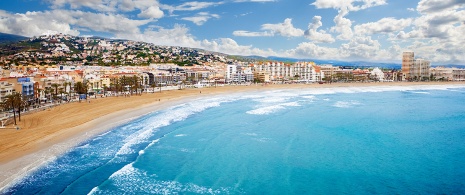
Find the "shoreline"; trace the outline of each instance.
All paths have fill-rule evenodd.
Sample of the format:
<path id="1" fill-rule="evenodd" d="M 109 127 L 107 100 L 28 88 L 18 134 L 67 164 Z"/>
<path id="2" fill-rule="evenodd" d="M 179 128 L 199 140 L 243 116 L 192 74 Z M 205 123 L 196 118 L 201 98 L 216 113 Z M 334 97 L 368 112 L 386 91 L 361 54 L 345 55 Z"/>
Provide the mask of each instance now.
<path id="1" fill-rule="evenodd" d="M 86 101 L 63 104 L 46 110 L 28 114 L 22 116 L 22 121 L 17 123 L 22 129 L 0 129 L 0 192 L 9 187 L 32 171 L 49 162 L 84 141 L 110 130 L 135 118 L 176 105 L 191 98 L 199 98 L 228 93 L 234 93 L 283 89 L 322 88 L 347 87 L 398 86 L 439 85 L 464 85 L 465 82 L 386 82 L 384 83 L 343 83 L 321 84 L 276 84 L 241 86 L 228 86 L 213 88 L 199 88 L 167 91 L 145 94 L 139 96 L 123 97 L 125 96 L 90 99 L 90 104 Z"/>

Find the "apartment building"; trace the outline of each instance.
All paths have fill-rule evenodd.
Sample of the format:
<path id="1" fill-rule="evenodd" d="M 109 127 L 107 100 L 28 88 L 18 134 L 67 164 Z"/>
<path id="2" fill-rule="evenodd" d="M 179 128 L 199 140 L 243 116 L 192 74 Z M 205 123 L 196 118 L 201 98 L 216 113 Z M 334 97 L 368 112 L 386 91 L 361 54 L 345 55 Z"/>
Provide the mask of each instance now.
<path id="1" fill-rule="evenodd" d="M 322 76 L 322 71 L 321 73 L 320 68 L 316 68 L 315 63 L 311 62 L 298 62 L 294 64 L 285 64 L 281 62 L 267 62 L 265 63 L 261 63 L 253 65 L 254 71 L 257 75 L 261 75 L 262 77 L 268 74 L 270 81 L 279 81 L 292 80 L 310 82 L 315 82 L 321 80 Z"/>
<path id="2" fill-rule="evenodd" d="M 465 69 L 454 68 L 438 67 L 433 67 L 431 68 L 430 69 L 431 74 L 433 78 L 433 79 L 437 80 L 452 81 L 465 81 Z"/>
<path id="3" fill-rule="evenodd" d="M 428 80 L 430 76 L 430 74 L 431 62 L 427 60 L 421 59 L 415 59 L 414 52 L 409 51 L 407 52 L 403 52 L 402 65 L 403 80 Z"/>
<path id="4" fill-rule="evenodd" d="M 1 78 L 3 79 L 0 79 L 0 102 L 3 102 L 5 97 L 8 95 L 14 94 L 12 93 L 15 92 L 14 84 L 13 84 L 9 82 L 5 79 Z"/>

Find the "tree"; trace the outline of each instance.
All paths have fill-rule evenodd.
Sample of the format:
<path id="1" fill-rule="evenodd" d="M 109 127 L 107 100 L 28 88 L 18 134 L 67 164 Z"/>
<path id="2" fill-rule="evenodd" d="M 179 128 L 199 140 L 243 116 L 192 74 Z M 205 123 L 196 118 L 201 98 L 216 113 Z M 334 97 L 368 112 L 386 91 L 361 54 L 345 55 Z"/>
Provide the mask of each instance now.
<path id="1" fill-rule="evenodd" d="M 63 99 L 63 95 L 65 92 L 63 88 L 61 88 L 60 87 L 59 92 L 61 95 L 60 99 L 60 103 L 62 103 Z"/>
<path id="2" fill-rule="evenodd" d="M 4 110 L 13 110 L 14 119 L 14 123 L 15 125 L 17 124 L 16 120 L 15 103 L 14 95 L 12 94 L 5 96 L 3 103 L 2 101 L 2 106 Z"/>
<path id="3" fill-rule="evenodd" d="M 154 92 L 156 85 L 157 84 L 153 83 L 150 85 L 152 88 L 152 93 L 154 93 Z"/>
<path id="4" fill-rule="evenodd" d="M 81 102 L 80 94 L 82 94 L 86 93 L 87 90 L 86 89 L 85 85 L 81 82 L 76 82 L 74 88 L 76 93 L 78 93 L 79 97 L 79 102 Z M 87 97 L 87 94 L 86 95 Z"/>
<path id="5" fill-rule="evenodd" d="M 50 96 L 51 90 L 50 88 L 46 88 L 44 92 L 48 100 L 50 100 Z"/>
<path id="6" fill-rule="evenodd" d="M 27 100 L 26 102 L 22 97 L 20 93 L 14 92 L 13 94 L 7 95 L 2 103 L 2 105 L 3 109 L 8 110 L 13 110 L 14 120 L 14 124 L 17 125 L 16 116 L 16 110 L 17 108 L 18 112 L 19 121 L 21 121 L 21 115 L 20 115 L 22 108 L 25 108 L 27 104 Z"/>
<path id="7" fill-rule="evenodd" d="M 101 94 L 105 95 L 106 90 L 107 92 L 107 86 L 108 88 L 107 84 L 103 84 L 103 93 Z"/>
<path id="8" fill-rule="evenodd" d="M 51 85 L 54 89 L 54 93 L 55 91 L 54 95 L 54 99 L 57 99 L 58 91 L 59 84 L 55 83 L 54 83 Z"/>
<path id="9" fill-rule="evenodd" d="M 41 93 L 43 90 L 39 88 L 37 88 L 36 93 L 36 97 L 38 100 L 38 101 L 39 107 L 41 102 L 40 96 L 41 98 Z"/>

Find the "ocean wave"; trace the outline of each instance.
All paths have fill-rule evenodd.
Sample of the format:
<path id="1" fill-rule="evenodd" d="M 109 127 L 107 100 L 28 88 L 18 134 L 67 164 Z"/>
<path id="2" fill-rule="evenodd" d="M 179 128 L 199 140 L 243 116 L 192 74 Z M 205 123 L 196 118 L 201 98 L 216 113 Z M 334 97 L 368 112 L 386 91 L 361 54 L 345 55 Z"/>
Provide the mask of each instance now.
<path id="1" fill-rule="evenodd" d="M 334 104 L 333 105 L 334 107 L 343 108 L 350 108 L 356 105 L 360 105 L 361 103 L 357 101 L 338 101 Z"/>
<path id="2" fill-rule="evenodd" d="M 258 115 L 265 115 L 277 112 L 277 111 L 285 109 L 288 107 L 297 107 L 301 105 L 297 103 L 299 102 L 288 102 L 280 104 L 268 106 L 260 105 L 265 107 L 262 107 L 252 110 L 246 112 L 247 114 Z"/>
<path id="3" fill-rule="evenodd" d="M 351 87 L 317 88 L 298 89 L 298 92 L 297 92 L 300 96 L 317 95 L 323 95 L 341 93 L 360 93 L 375 92 L 398 91 L 407 91 L 430 90 L 451 90 L 461 88 L 465 88 L 465 85 L 456 85 L 450 84 L 452 85 L 420 85 L 398 86 L 375 86 Z M 288 89 L 291 90 L 297 91 L 297 90 L 293 89 Z"/>
<path id="4" fill-rule="evenodd" d="M 273 106 L 269 106 L 256 109 L 245 112 L 248 114 L 257 115 L 265 115 L 273 113 L 279 110 L 285 109 L 285 107 L 280 105 L 275 105 Z"/>
<path id="5" fill-rule="evenodd" d="M 244 133 L 243 135 L 251 136 L 255 137 L 259 135 L 256 133 Z"/>
<path id="6" fill-rule="evenodd" d="M 191 102 L 178 105 L 171 107 L 166 110 L 162 112 L 158 112 L 148 116 L 146 119 L 137 123 L 130 123 L 130 126 L 123 127 L 129 129 L 140 129 L 125 138 L 123 146 L 121 146 L 116 154 L 118 156 L 134 153 L 137 152 L 132 148 L 139 144 L 147 143 L 151 141 L 150 139 L 159 128 L 167 126 L 175 122 L 182 121 L 186 119 L 192 115 L 203 111 L 210 108 L 217 107 L 226 102 L 234 101 L 238 99 L 231 96 L 228 98 L 218 97 L 214 97 L 204 100 L 200 100 L 198 99 Z"/>
<path id="7" fill-rule="evenodd" d="M 422 94 L 432 94 L 430 92 L 420 91 L 415 91 L 411 93 Z"/>
<path id="8" fill-rule="evenodd" d="M 108 179 L 110 182 L 105 183 L 108 185 L 113 185 L 116 187 L 112 188 L 106 187 L 102 188 L 97 186 L 93 188 L 93 189 L 89 194 L 161 194 L 176 194 L 180 193 L 182 194 L 186 193 L 207 194 L 228 194 L 231 190 L 227 188 L 223 188 L 215 189 L 190 183 L 185 184 L 175 181 L 167 181 L 157 180 L 157 175 L 151 174 L 150 175 L 143 171 L 134 167 L 132 162 L 119 170 L 113 173 Z"/>

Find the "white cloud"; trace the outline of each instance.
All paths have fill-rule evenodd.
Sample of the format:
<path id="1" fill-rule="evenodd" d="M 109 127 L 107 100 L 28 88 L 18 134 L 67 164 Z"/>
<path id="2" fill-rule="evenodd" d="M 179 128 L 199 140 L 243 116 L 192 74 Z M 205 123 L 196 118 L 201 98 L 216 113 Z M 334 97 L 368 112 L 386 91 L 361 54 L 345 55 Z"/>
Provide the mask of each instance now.
<path id="1" fill-rule="evenodd" d="M 455 11 L 451 10 L 444 11 L 423 15 L 418 18 L 413 22 L 414 26 L 413 30 L 407 33 L 403 32 L 400 32 L 398 38 L 403 39 L 418 38 L 422 39 L 427 38 L 437 38 L 446 39 L 457 38 L 457 36 L 462 37 L 464 32 L 463 28 L 465 20 L 465 10 Z"/>
<path id="2" fill-rule="evenodd" d="M 51 10 L 53 11 L 37 12 L 27 12 L 24 14 L 8 14 L 7 16 L 0 19 L 0 29 L 4 32 L 26 36 L 31 36 L 40 35 L 46 32 L 54 32 L 75 35 L 79 35 L 79 31 L 75 29 L 89 29 L 93 31 L 116 33 L 124 32 L 133 33 L 139 32 L 139 26 L 146 24 L 151 20 L 132 20 L 117 14 L 100 14 L 80 11 L 60 10 Z M 51 21 L 50 18 L 54 18 Z"/>
<path id="3" fill-rule="evenodd" d="M 40 35 L 47 32 L 51 32 L 64 33 L 74 35 L 79 35 L 78 31 L 72 29 L 69 23 L 54 19 L 50 20 L 50 17 L 54 15 L 50 12 L 27 12 L 24 14 L 14 14 L 4 13 L 0 19 L 0 32 L 8 33 L 31 37 L 32 36 Z"/>
<path id="4" fill-rule="evenodd" d="M 257 48 L 253 48 L 253 46 L 249 45 L 245 46 L 243 45 L 239 45 L 235 40 L 228 38 L 223 38 L 219 39 L 210 41 L 206 40 L 202 41 L 202 47 L 211 51 L 215 51 L 229 54 L 238 55 L 236 54 L 243 55 L 254 55 L 267 56 L 276 55 L 275 51 L 269 50 L 262 50 Z"/>
<path id="5" fill-rule="evenodd" d="M 270 32 L 252 32 L 240 30 L 236 31 L 234 31 L 233 34 L 235 36 L 252 37 L 269 37 L 274 36 L 274 34 Z"/>
<path id="6" fill-rule="evenodd" d="M 203 9 L 214 6 L 218 6 L 219 5 L 224 4 L 224 2 L 200 2 L 194 1 L 192 2 L 186 2 L 182 4 L 177 6 L 165 5 L 161 5 L 161 8 L 169 10 L 170 13 L 172 13 L 175 11 L 193 11 Z"/>
<path id="7" fill-rule="evenodd" d="M 276 0 L 234 0 L 234 2 L 239 2 L 237 3 L 244 2 L 276 2 Z"/>
<path id="8" fill-rule="evenodd" d="M 139 18 L 149 18 L 153 19 L 162 18 L 164 15 L 163 11 L 161 11 L 159 7 L 154 6 L 150 6 L 150 7 L 143 11 L 139 14 L 138 15 Z"/>
<path id="9" fill-rule="evenodd" d="M 416 11 L 415 8 L 407 8 L 408 11 L 415 12 Z"/>
<path id="10" fill-rule="evenodd" d="M 97 0 L 45 0 L 50 3 L 51 3 L 52 8 L 62 8 L 66 6 L 67 5 L 69 5 L 71 9 L 78 9 L 82 7 L 85 7 L 93 9 L 93 10 L 102 11 L 108 12 L 115 11 L 115 7 L 117 3 L 117 1 Z"/>
<path id="11" fill-rule="evenodd" d="M 411 25 L 412 21 L 412 19 L 400 19 L 398 20 L 394 18 L 384 18 L 376 22 L 372 22 L 359 25 L 356 25 L 354 28 L 355 33 L 363 35 L 367 34 L 369 35 L 381 33 L 388 33 L 400 31 L 407 27 Z"/>
<path id="12" fill-rule="evenodd" d="M 298 45 L 295 49 L 291 49 L 286 51 L 286 55 L 290 57 L 305 58 L 329 59 L 340 59 L 339 54 L 339 50 L 336 48 L 327 47 L 323 47 L 319 46 L 314 43 L 310 42 L 303 42 Z"/>
<path id="13" fill-rule="evenodd" d="M 138 32 L 125 32 L 123 31 L 115 34 L 115 38 L 120 38 L 132 40 L 148 42 L 149 43 L 153 43 L 157 45 L 176 46 L 180 46 L 198 48 L 200 47 L 200 42 L 196 40 L 194 36 L 189 33 L 189 29 L 183 25 L 175 24 L 172 29 L 168 29 L 160 27 L 153 28 L 147 29 L 142 33 Z"/>
<path id="14" fill-rule="evenodd" d="M 338 15 L 334 18 L 335 26 L 331 27 L 330 31 L 332 32 L 336 32 L 341 33 L 336 37 L 339 39 L 344 40 L 348 40 L 352 38 L 353 34 L 352 28 L 352 24 L 351 20 L 348 19 L 344 17 L 344 16 L 348 14 L 348 11 L 345 9 L 341 9 L 343 10 L 339 10 Z"/>
<path id="15" fill-rule="evenodd" d="M 310 5 L 314 5 L 317 9 L 324 9 L 331 8 L 340 10 L 341 9 L 345 9 L 348 11 L 356 11 L 376 6 L 383 5 L 387 4 L 385 0 L 334 0 L 316 0 L 315 2 Z"/>
<path id="16" fill-rule="evenodd" d="M 417 10 L 421 13 L 432 13 L 447 10 L 454 10 L 458 9 L 463 8 L 465 7 L 465 1 L 463 0 L 421 0 L 418 4 Z"/>
<path id="17" fill-rule="evenodd" d="M 330 43 L 335 42 L 335 40 L 332 36 L 331 34 L 327 34 L 324 30 L 316 31 L 322 26 L 321 17 L 322 16 L 314 16 L 313 19 L 312 23 L 309 24 L 308 29 L 309 30 L 305 31 L 305 37 L 308 39 L 313 40 L 311 41 L 322 43 L 320 42 L 326 43 Z"/>
<path id="18" fill-rule="evenodd" d="M 343 0 L 345 1 L 337 0 L 316 0 L 312 5 L 319 9 L 325 9 L 330 8 L 338 10 L 338 15 L 334 18 L 335 26 L 331 27 L 330 32 L 334 32 L 341 33 L 336 37 L 341 40 L 350 40 L 353 36 L 352 25 L 352 21 L 344 17 L 351 11 L 357 11 L 365 9 L 376 6 L 384 5 L 387 4 L 386 0 Z"/>
<path id="19" fill-rule="evenodd" d="M 263 24 L 262 26 L 262 30 L 268 30 L 272 32 L 270 33 L 277 34 L 287 37 L 297 37 L 302 36 L 304 35 L 304 31 L 300 29 L 296 28 L 292 25 L 292 19 L 288 18 L 282 23 L 274 24 Z"/>
<path id="20" fill-rule="evenodd" d="M 194 23 L 199 26 L 202 25 L 210 19 L 213 18 L 219 18 L 221 17 L 217 14 L 211 14 L 207 12 L 201 12 L 196 15 L 197 16 L 188 17 L 184 17 L 181 19 L 185 20 L 190 21 Z"/>
<path id="21" fill-rule="evenodd" d="M 372 59 L 376 57 L 378 52 L 379 51 L 380 51 L 381 44 L 376 40 L 372 40 L 371 37 L 367 36 L 357 36 L 359 37 L 354 37 L 350 42 L 346 44 L 342 44 L 340 50 L 342 56 L 353 59 Z"/>
<path id="22" fill-rule="evenodd" d="M 136 9 L 141 10 L 146 10 L 150 7 L 160 7 L 158 0 L 120 0 L 119 4 L 116 6 L 119 10 L 127 12 L 128 11 L 132 11 Z"/>

